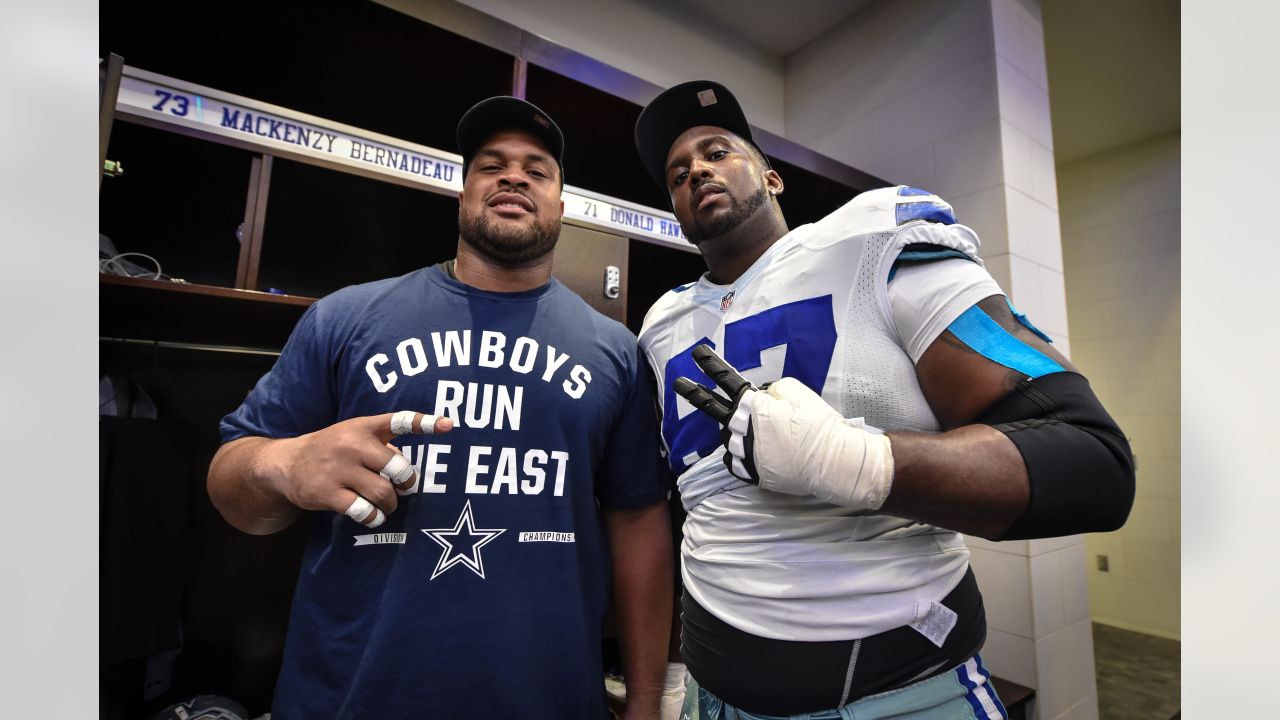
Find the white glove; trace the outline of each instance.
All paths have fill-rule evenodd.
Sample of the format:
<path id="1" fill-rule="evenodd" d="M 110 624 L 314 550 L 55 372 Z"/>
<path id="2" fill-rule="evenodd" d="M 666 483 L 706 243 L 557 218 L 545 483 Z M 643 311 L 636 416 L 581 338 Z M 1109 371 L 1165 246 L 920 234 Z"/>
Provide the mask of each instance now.
<path id="1" fill-rule="evenodd" d="M 692 351 L 695 362 L 730 397 L 729 401 L 687 378 L 676 378 L 672 387 L 692 404 L 721 423 L 726 450 L 725 463 L 733 475 L 771 491 L 810 496 L 859 511 L 875 511 L 882 506 L 892 487 L 893 461 L 889 437 L 865 429 L 861 419 L 846 420 L 810 389 L 794 378 L 784 378 L 758 391 L 708 346 L 699 346 Z"/>

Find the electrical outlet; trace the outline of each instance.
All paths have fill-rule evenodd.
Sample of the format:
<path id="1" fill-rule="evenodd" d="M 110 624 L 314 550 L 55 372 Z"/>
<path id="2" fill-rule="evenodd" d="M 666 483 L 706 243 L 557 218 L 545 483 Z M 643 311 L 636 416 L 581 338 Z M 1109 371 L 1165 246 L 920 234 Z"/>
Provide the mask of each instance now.
<path id="1" fill-rule="evenodd" d="M 1109 572 L 1109 560 L 1107 555 L 1097 555 L 1096 557 L 1097 569 L 1102 572 Z"/>

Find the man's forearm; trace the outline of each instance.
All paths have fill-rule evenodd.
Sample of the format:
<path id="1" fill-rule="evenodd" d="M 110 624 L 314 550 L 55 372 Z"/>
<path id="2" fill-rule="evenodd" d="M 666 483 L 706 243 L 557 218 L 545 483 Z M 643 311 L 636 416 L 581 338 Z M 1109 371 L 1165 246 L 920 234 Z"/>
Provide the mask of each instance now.
<path id="1" fill-rule="evenodd" d="M 300 512 L 276 489 L 272 467 L 276 443 L 281 441 L 258 437 L 246 437 L 228 443 L 220 448 L 211 462 L 207 484 L 211 501 L 227 521 L 236 528 L 251 534 L 264 535 L 278 532 L 291 525 Z"/>
<path id="2" fill-rule="evenodd" d="M 618 625 L 627 691 L 627 716 L 632 717 L 656 717 L 664 682 L 672 612 L 673 576 L 670 526 L 666 502 L 660 502 L 643 509 L 607 511 L 606 519 L 612 550 L 615 617 Z"/>
<path id="3" fill-rule="evenodd" d="M 1030 487 L 1025 464 L 1017 448 L 1003 433 L 985 425 L 971 425 L 940 434 L 909 432 L 888 432 L 894 461 L 892 486 L 880 512 L 921 521 L 956 531 L 993 539 L 1000 538 L 1026 510 L 1030 497 Z"/>

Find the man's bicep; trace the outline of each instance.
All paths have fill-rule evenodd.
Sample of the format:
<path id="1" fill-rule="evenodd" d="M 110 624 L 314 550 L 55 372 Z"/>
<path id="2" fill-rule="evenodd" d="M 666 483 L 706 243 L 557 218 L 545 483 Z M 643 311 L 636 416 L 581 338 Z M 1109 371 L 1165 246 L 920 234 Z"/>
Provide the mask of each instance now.
<path id="1" fill-rule="evenodd" d="M 977 302 L 958 318 L 928 346 L 917 364 L 917 375 L 924 395 L 943 429 L 949 429 L 970 423 L 986 409 L 1013 390 L 1017 383 L 1028 378 L 1075 368 L 1047 342 L 1015 317 L 1004 295 L 994 295 Z"/>
<path id="2" fill-rule="evenodd" d="M 333 362 L 327 339 L 316 321 L 318 303 L 308 308 L 293 330 L 287 343 L 274 365 L 258 382 L 238 407 L 221 420 L 220 429 L 223 442 L 228 443 L 241 437 L 293 437 L 325 427 L 335 421 L 337 408 L 331 369 Z"/>

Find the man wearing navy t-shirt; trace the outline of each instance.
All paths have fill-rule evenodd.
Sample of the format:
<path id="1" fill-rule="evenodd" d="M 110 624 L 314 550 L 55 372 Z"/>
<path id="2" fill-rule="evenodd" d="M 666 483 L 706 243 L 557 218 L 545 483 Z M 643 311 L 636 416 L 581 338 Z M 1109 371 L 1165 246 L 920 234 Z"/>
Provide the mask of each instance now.
<path id="1" fill-rule="evenodd" d="M 604 718 L 600 626 L 612 595 L 628 681 L 627 717 L 656 717 L 665 664 L 673 577 L 666 502 L 670 478 L 659 455 L 647 365 L 628 330 L 599 314 L 551 276 L 552 254 L 560 229 L 563 137 L 548 115 L 525 101 L 502 96 L 481 102 L 464 114 L 457 131 L 464 162 L 456 260 L 394 278 L 342 289 L 309 307 L 273 368 L 220 427 L 224 444 L 211 463 L 208 484 L 213 503 L 233 526 L 253 534 L 273 534 L 303 516 L 311 532 L 296 590 L 272 715 L 278 720 L 330 718 Z"/>

